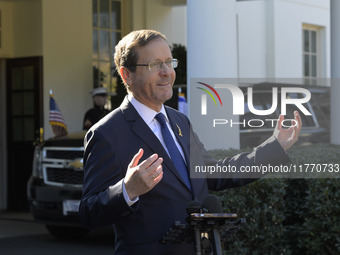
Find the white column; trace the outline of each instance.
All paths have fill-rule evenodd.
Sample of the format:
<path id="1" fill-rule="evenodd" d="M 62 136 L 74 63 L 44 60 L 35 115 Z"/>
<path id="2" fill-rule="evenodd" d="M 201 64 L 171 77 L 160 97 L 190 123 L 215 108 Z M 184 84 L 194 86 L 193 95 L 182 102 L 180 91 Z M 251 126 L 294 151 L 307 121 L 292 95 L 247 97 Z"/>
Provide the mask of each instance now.
<path id="1" fill-rule="evenodd" d="M 268 0 L 265 2 L 266 18 L 266 49 L 267 47 L 266 56 L 266 74 L 267 78 L 275 78 L 276 74 L 275 67 L 276 69 L 275 62 L 275 4 L 274 0 Z"/>
<path id="2" fill-rule="evenodd" d="M 187 0 L 188 44 L 188 73 L 189 77 L 208 77 L 223 78 L 228 77 L 235 78 L 237 75 L 237 47 L 236 8 L 236 0 L 216 0 L 212 1 L 202 0 Z"/>
<path id="3" fill-rule="evenodd" d="M 331 61 L 331 76 L 332 80 L 331 85 L 331 143 L 336 144 L 340 144 L 340 99 L 339 101 L 340 93 L 340 52 L 339 48 L 340 42 L 340 0 L 331 0 Z"/>
<path id="4" fill-rule="evenodd" d="M 223 78 L 238 78 L 237 18 L 236 11 L 236 0 L 187 0 L 187 32 L 188 30 L 187 42 L 188 88 L 191 84 L 190 82 L 192 78 Z M 197 133 L 207 149 L 222 148 L 239 148 L 239 127 L 225 129 L 223 136 L 213 133 L 208 136 L 207 131 L 208 126 L 212 126 L 211 122 L 204 120 L 200 114 L 193 115 L 190 109 L 190 118 Z M 232 100 L 224 100 L 222 109 L 226 109 L 222 117 L 228 119 L 233 118 L 232 113 Z M 193 102 L 189 91 L 188 97 L 191 108 Z M 225 96 L 232 96 L 224 92 Z M 194 124 L 199 122 L 199 126 Z M 213 109 L 214 106 L 208 109 Z"/>

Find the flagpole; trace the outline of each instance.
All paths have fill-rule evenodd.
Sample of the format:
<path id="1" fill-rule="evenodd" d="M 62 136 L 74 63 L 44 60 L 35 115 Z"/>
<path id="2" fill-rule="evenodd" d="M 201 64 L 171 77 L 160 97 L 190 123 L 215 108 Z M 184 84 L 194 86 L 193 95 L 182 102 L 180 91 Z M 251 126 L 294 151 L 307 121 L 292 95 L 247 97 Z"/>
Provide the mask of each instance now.
<path id="1" fill-rule="evenodd" d="M 43 127 L 40 127 L 39 132 L 39 139 L 40 143 L 43 143 L 43 137 L 44 131 Z"/>

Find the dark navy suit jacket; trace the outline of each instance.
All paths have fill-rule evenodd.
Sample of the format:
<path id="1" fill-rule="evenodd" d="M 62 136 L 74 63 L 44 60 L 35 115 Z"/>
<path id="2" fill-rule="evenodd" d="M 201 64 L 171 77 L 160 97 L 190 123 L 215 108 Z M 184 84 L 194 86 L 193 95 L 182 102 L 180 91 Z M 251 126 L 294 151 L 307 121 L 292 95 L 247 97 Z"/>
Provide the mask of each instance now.
<path id="1" fill-rule="evenodd" d="M 193 245 L 164 245 L 159 242 L 176 220 L 185 223 L 187 216 L 185 208 L 188 202 L 194 199 L 201 201 L 208 195 L 209 189 L 217 190 L 244 185 L 254 180 L 234 177 L 219 179 L 191 178 L 192 191 L 185 185 L 171 160 L 158 139 L 143 120 L 126 97 L 121 106 L 110 113 L 89 130 L 85 138 L 83 198 L 79 207 L 81 218 L 85 225 L 91 228 L 103 225 L 113 224 L 115 235 L 115 254 L 149 254 L 194 254 Z M 189 152 L 198 165 L 212 165 L 221 164 L 228 165 L 281 164 L 288 161 L 288 157 L 277 141 L 272 137 L 258 147 L 251 153 L 245 153 L 219 161 L 214 160 L 206 151 L 196 135 L 192 132 L 189 120 L 186 116 L 171 108 L 166 107 L 168 118 L 186 157 L 186 162 L 190 162 Z M 140 162 L 155 153 L 164 159 L 163 164 L 163 177 L 160 183 L 147 193 L 139 197 L 139 201 L 130 208 L 125 201 L 122 192 L 122 181 L 125 175 L 129 163 L 141 147 L 145 152 Z M 178 126 L 181 130 L 182 136 L 179 137 Z"/>

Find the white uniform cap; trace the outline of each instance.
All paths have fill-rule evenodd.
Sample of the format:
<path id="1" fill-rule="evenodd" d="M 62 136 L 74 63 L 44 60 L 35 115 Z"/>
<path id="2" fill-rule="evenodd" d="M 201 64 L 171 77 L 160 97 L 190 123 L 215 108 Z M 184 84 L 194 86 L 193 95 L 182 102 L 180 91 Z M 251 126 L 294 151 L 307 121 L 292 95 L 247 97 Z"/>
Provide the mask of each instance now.
<path id="1" fill-rule="evenodd" d="M 100 94 L 104 94 L 108 95 L 107 88 L 103 87 L 98 87 L 100 88 L 96 88 L 91 91 L 92 96 L 94 96 Z"/>

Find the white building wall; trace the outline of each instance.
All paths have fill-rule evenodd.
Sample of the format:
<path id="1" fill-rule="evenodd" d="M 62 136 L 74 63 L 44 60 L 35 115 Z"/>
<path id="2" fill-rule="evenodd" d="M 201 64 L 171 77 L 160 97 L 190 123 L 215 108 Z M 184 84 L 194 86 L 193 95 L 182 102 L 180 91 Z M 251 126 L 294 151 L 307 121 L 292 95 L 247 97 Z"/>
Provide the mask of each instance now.
<path id="1" fill-rule="evenodd" d="M 0 58 L 4 58 L 11 57 L 13 53 L 12 54 L 13 48 L 13 18 L 12 20 L 13 14 L 13 3 L 5 1 L 0 1 L 1 21 L 1 41 L 0 54 Z"/>
<path id="2" fill-rule="evenodd" d="M 132 30 L 141 29 L 152 29 L 157 30 L 165 34 L 168 39 L 170 44 L 176 43 L 179 44 L 186 45 L 187 39 L 187 33 L 186 6 L 184 5 L 175 6 L 162 4 L 164 2 L 157 0 L 134 0 L 131 6 L 132 8 Z"/>
<path id="3" fill-rule="evenodd" d="M 321 55 L 324 59 L 321 73 L 322 77 L 330 77 L 329 60 L 330 62 L 330 41 L 329 32 L 330 24 L 329 1 L 325 0 L 303 1 L 280 0 L 275 2 L 275 42 L 275 74 L 276 78 L 296 78 L 303 77 L 303 61 L 302 57 L 303 51 L 303 44 L 302 40 L 303 36 L 302 31 L 303 24 L 308 24 L 323 27 L 325 33 L 322 34 L 324 40 L 322 40 Z"/>
<path id="4" fill-rule="evenodd" d="M 265 0 L 261 1 L 245 1 L 237 2 L 238 27 L 239 45 L 239 78 L 303 78 L 303 41 L 303 24 L 308 24 L 323 27 L 321 30 L 321 67 L 320 77 L 330 77 L 330 40 L 329 1 L 321 0 L 306 1 L 300 0 Z"/>
<path id="5" fill-rule="evenodd" d="M 204 77 L 209 78 L 225 77 L 246 78 L 290 78 L 303 78 L 303 23 L 321 27 L 321 41 L 322 47 L 320 48 L 322 59 L 320 77 L 329 77 L 329 63 L 330 59 L 329 42 L 329 29 L 330 25 L 329 18 L 329 0 L 315 0 L 311 1 L 299 0 L 273 0 L 251 1 L 236 1 L 235 6 L 231 0 L 228 4 L 217 1 L 212 5 L 202 1 L 193 1 L 187 0 L 188 22 L 188 78 Z M 235 139 L 224 143 L 231 147 L 239 147 Z M 212 145 L 220 149 L 220 143 L 214 141 Z M 238 138 L 238 134 L 233 134 L 229 135 Z M 233 21 L 235 12 L 237 22 Z M 297 80 L 286 80 L 295 82 Z M 237 59 L 233 60 L 236 55 Z M 209 144 L 208 148 L 212 148 Z"/>
<path id="6" fill-rule="evenodd" d="M 201 82 L 215 82 L 211 79 L 218 78 L 227 78 L 235 80 L 238 76 L 237 37 L 237 27 L 236 4 L 236 0 L 215 0 L 213 6 L 210 1 L 202 0 L 187 0 L 188 30 L 188 46 L 187 75 L 188 85 L 193 96 L 189 95 L 190 109 L 190 118 L 195 131 L 207 149 L 217 149 L 239 148 L 239 127 L 232 128 L 227 131 L 224 129 L 214 130 L 213 135 L 209 136 L 209 131 L 212 127 L 212 123 L 209 119 L 214 117 L 217 112 L 212 112 L 207 116 L 202 116 L 199 110 L 202 103 L 199 96 L 194 98 L 194 91 L 197 83 L 193 80 L 199 78 Z M 223 117 L 227 119 L 232 119 L 238 122 L 238 116 L 232 116 L 232 106 L 231 93 L 224 93 L 228 99 L 224 101 L 223 111 L 225 110 Z M 208 84 L 214 87 L 215 84 Z"/>
<path id="7" fill-rule="evenodd" d="M 91 95 L 89 93 L 93 86 L 92 65 L 92 8 L 91 0 L 61 0 L 57 1 L 43 0 L 42 5 L 42 22 L 43 66 L 44 74 L 43 79 L 44 89 L 43 93 L 44 105 L 44 124 L 45 130 L 44 139 L 54 136 L 49 121 L 49 90 L 53 90 L 54 97 L 65 119 L 69 132 L 73 132 L 82 130 L 83 117 L 86 111 L 93 106 Z"/>
<path id="8" fill-rule="evenodd" d="M 41 4 L 41 0 L 30 0 L 28 1 L 22 1 L 18 3 L 13 3 L 12 12 L 13 31 L 12 40 L 12 57 L 21 57 L 42 56 L 42 35 Z"/>
<path id="9" fill-rule="evenodd" d="M 266 3 L 263 1 L 246 1 L 237 3 L 237 9 L 238 25 L 237 29 L 238 39 L 238 53 L 239 73 L 239 77 L 246 78 L 262 78 L 267 76 L 266 65 L 266 58 L 268 48 L 266 44 L 271 43 L 267 39 L 267 28 Z"/>
<path id="10" fill-rule="evenodd" d="M 36 56 L 42 56 L 42 46 L 41 41 L 42 37 L 41 4 L 41 0 L 32 0 L 9 2 L 10 1 L 0 1 L 1 21 L 1 37 L 0 58 L 16 58 Z"/>

